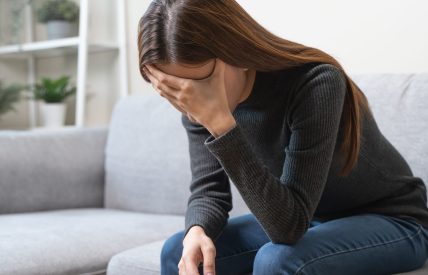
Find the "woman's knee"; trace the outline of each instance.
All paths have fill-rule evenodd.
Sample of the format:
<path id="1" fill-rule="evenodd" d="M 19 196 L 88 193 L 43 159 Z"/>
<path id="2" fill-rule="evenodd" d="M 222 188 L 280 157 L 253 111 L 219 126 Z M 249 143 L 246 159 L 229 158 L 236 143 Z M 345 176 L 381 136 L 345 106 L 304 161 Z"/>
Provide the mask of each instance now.
<path id="1" fill-rule="evenodd" d="M 180 231 L 170 236 L 164 243 L 162 247 L 160 258 L 161 258 L 161 264 L 162 266 L 166 266 L 167 264 L 173 266 L 173 265 L 177 266 L 182 254 L 183 247 L 182 243 L 183 235 L 184 231 Z"/>
<path id="2" fill-rule="evenodd" d="M 271 242 L 268 242 L 259 249 L 255 257 L 253 265 L 253 275 L 272 274 L 272 275 L 279 274 L 293 274 L 299 267 L 302 263 L 302 259 L 298 255 L 292 245 L 280 244 L 275 244 Z"/>

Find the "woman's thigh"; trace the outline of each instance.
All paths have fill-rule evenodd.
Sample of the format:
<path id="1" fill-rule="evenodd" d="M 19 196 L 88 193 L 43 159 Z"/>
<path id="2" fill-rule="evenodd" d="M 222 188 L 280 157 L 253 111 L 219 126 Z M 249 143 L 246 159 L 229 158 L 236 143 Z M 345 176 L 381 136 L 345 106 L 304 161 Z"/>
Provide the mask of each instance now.
<path id="1" fill-rule="evenodd" d="M 291 245 L 268 242 L 259 249 L 254 260 L 253 275 L 270 274 L 308 274 L 313 275 L 320 274 L 339 275 L 366 274 L 390 274 L 414 270 L 422 266 L 427 258 L 428 248 L 428 230 L 414 221 L 377 214 L 370 213 L 345 217 L 321 223 L 310 227 L 303 237 L 297 242 Z"/>
<path id="2" fill-rule="evenodd" d="M 226 275 L 232 275 L 245 274 L 252 271 L 254 258 L 259 248 L 270 241 L 260 225 L 252 213 L 230 218 L 227 224 L 220 235 L 214 242 L 216 249 L 216 258 L 215 265 L 217 274 Z M 166 240 L 163 246 L 161 256 L 161 274 L 164 275 L 178 274 L 178 263 L 181 257 L 183 248 L 182 241 L 184 232 L 183 230 L 176 233 Z M 203 265 L 198 266 L 200 274 L 203 274 Z"/>

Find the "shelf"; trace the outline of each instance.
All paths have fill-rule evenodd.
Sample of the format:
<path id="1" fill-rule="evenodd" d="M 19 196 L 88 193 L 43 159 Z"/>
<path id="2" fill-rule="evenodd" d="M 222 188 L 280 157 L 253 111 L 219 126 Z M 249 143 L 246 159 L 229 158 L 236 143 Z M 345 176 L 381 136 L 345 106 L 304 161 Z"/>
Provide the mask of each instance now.
<path id="1" fill-rule="evenodd" d="M 26 43 L 21 44 L 4 46 L 0 46 L 0 59 L 24 59 L 30 56 L 41 57 L 48 57 L 62 55 L 67 54 L 76 53 L 79 45 L 80 39 L 79 37 L 71 37 L 67 38 Z M 112 43 L 95 43 L 90 45 L 89 43 L 88 48 L 90 52 L 96 52 L 112 50 L 117 50 L 118 46 Z"/>
<path id="2" fill-rule="evenodd" d="M 30 131 L 43 132 L 60 131 L 71 131 L 83 128 L 73 125 L 63 125 L 65 126 L 55 127 L 47 127 L 39 126 L 28 129 Z"/>
<path id="3" fill-rule="evenodd" d="M 0 133 L 3 135 L 11 133 L 12 134 L 26 134 L 30 132 L 35 133 L 45 133 L 63 131 L 72 131 L 81 129 L 85 129 L 83 127 L 79 127 L 74 125 L 63 125 L 65 126 L 55 127 L 47 127 L 39 126 L 31 128 L 13 129 L 8 128 L 4 129 L 0 129 Z"/>
<path id="4" fill-rule="evenodd" d="M 34 36 L 34 31 L 38 31 L 34 26 L 34 15 L 33 6 L 28 2 L 25 7 L 25 15 L 23 18 L 23 28 L 25 25 L 25 40 L 29 42 L 10 45 L 0 45 L 0 61 L 16 62 L 26 63 L 26 69 L 27 83 L 31 85 L 36 82 L 36 77 L 38 77 L 37 69 L 45 66 L 40 66 L 36 59 L 47 57 L 54 57 L 53 59 L 67 55 L 73 61 L 72 68 L 76 65 L 76 88 L 75 121 L 72 125 L 53 129 L 49 129 L 42 127 L 37 127 L 39 118 L 37 114 L 37 106 L 35 101 L 30 101 L 28 105 L 28 112 L 30 129 L 25 129 L 37 132 L 48 132 L 54 130 L 74 129 L 76 127 L 83 127 L 85 124 L 85 111 L 87 91 L 88 67 L 90 61 L 98 61 L 89 57 L 89 53 L 108 52 L 108 58 L 112 58 L 117 61 L 117 70 L 111 71 L 118 74 L 118 80 L 120 97 L 128 96 L 128 80 L 126 22 L 126 1 L 116 1 L 118 0 L 102 1 L 115 5 L 110 9 L 101 9 L 99 14 L 96 10 L 90 13 L 90 8 L 94 9 L 97 5 L 93 6 L 94 1 L 86 0 L 76 0 L 79 4 L 78 35 L 60 39 L 37 41 L 33 41 Z M 96 37 L 105 37 L 104 40 L 91 41 L 92 36 L 90 35 L 89 24 L 90 20 L 97 20 L 97 16 L 104 19 L 109 22 L 113 13 L 116 13 L 116 20 L 111 21 L 118 26 L 112 28 L 116 30 L 116 40 L 113 32 L 107 36 L 100 35 Z M 112 86 L 109 90 L 113 92 L 117 88 Z M 100 22 L 98 28 L 105 25 Z M 0 10 L 0 18 L 4 11 Z M 56 62 L 60 60 L 52 60 Z M 112 82 L 116 82 L 114 78 Z M 94 80 L 95 83 L 99 80 Z"/>

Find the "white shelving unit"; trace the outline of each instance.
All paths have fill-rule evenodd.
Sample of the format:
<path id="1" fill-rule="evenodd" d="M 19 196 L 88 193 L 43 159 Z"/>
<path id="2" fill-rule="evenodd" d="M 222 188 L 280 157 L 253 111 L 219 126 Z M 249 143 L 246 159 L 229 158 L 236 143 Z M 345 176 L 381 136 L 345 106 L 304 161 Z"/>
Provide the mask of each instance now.
<path id="1" fill-rule="evenodd" d="M 26 43 L 16 45 L 0 46 L 0 59 L 27 59 L 27 68 L 28 82 L 30 85 L 35 83 L 35 59 L 40 57 L 53 56 L 59 56 L 72 53 L 77 53 L 77 65 L 76 102 L 75 123 L 74 127 L 84 127 L 84 123 L 85 97 L 86 93 L 85 89 L 87 74 L 88 58 L 88 54 L 92 52 L 111 50 L 118 51 L 119 67 L 118 71 L 120 87 L 119 97 L 125 97 L 128 93 L 127 68 L 126 39 L 125 6 L 125 0 L 120 0 L 114 1 L 117 5 L 116 9 L 117 21 L 117 41 L 114 43 L 89 43 L 88 37 L 89 31 L 89 19 L 90 11 L 89 0 L 80 0 L 79 31 L 79 36 L 54 40 L 38 41 L 34 42 L 33 25 L 33 13 L 31 5 L 27 5 L 25 13 L 26 17 Z M 30 127 L 37 130 L 36 113 L 36 101 L 31 101 L 29 105 L 29 115 Z"/>

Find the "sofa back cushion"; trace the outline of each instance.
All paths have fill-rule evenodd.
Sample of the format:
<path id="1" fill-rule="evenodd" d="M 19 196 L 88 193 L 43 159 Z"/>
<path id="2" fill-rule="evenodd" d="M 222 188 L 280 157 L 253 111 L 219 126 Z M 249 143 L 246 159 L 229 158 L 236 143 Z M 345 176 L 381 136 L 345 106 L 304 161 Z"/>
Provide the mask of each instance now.
<path id="1" fill-rule="evenodd" d="M 184 215 L 187 207 L 187 201 L 190 194 L 191 170 L 187 134 L 181 123 L 181 113 L 176 109 L 164 98 L 155 93 L 130 96 L 120 99 L 114 108 L 107 142 L 105 167 L 106 173 L 105 200 L 105 207 L 152 213 L 167 214 L 179 214 Z M 231 214 L 247 212 L 246 206 L 236 189 L 232 188 L 234 196 L 234 209 Z"/>
<path id="2" fill-rule="evenodd" d="M 180 127 L 179 112 L 172 109 L 162 97 L 153 93 L 148 95 L 130 96 L 121 99 L 115 106 L 110 124 L 110 131 L 107 142 L 105 168 L 106 172 L 105 203 L 105 208 L 114 208 L 145 212 L 160 213 L 181 214 L 186 206 L 185 198 L 188 193 L 187 185 L 191 179 L 186 137 Z"/>
<path id="3" fill-rule="evenodd" d="M 28 131 L 14 130 L 0 131 L 0 214 L 43 211 L 69 208 L 98 207 L 103 207 L 105 174 L 104 167 L 105 160 L 104 153 L 108 132 L 108 127 L 86 127 L 84 128 L 71 128 L 36 131 Z"/>
<path id="4" fill-rule="evenodd" d="M 384 135 L 397 149 L 403 156 L 408 163 L 414 175 L 421 178 L 426 185 L 428 182 L 428 79 L 428 73 L 403 74 L 385 73 L 370 74 L 354 74 L 351 77 L 362 90 L 367 97 L 371 108 L 373 112 L 379 128 Z"/>

